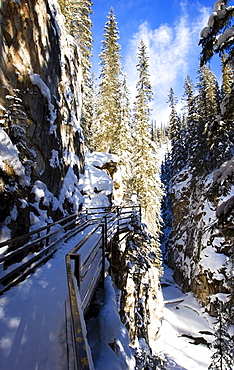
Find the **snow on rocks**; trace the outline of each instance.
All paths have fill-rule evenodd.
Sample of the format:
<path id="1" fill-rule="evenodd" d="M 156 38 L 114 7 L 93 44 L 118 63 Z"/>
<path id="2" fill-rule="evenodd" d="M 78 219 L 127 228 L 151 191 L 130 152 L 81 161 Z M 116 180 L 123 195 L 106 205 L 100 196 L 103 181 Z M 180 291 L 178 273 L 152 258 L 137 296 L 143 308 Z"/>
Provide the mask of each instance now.
<path id="1" fill-rule="evenodd" d="M 104 167 L 108 163 L 118 163 L 119 159 L 117 156 L 109 153 L 96 152 L 92 153 L 86 152 L 85 155 L 85 168 L 84 174 L 80 176 L 79 184 L 82 191 L 84 195 L 84 202 L 83 206 L 86 208 L 95 207 L 110 207 L 110 198 L 113 193 L 113 189 L 114 185 L 113 181 L 110 177 L 105 171 L 100 168 Z"/>
<path id="2" fill-rule="evenodd" d="M 183 294 L 180 289 L 175 283 L 173 277 L 173 271 L 165 265 L 163 281 L 165 284 L 163 287 L 163 295 L 165 300 L 164 315 L 162 322 L 162 327 L 157 338 L 154 343 L 152 351 L 156 354 L 164 354 L 166 361 L 165 369 L 172 369 L 207 370 L 210 363 L 211 352 L 210 345 L 213 339 L 213 319 L 206 313 L 192 293 Z"/>
<path id="3" fill-rule="evenodd" d="M 30 70 L 28 71 L 30 79 L 33 85 L 36 85 L 39 89 L 42 95 L 47 99 L 49 112 L 50 112 L 50 124 L 52 127 L 54 123 L 57 116 L 57 111 L 52 103 L 51 93 L 49 88 L 48 87 L 43 81 L 40 76 L 40 75 L 34 73 Z"/>
<path id="4" fill-rule="evenodd" d="M 201 258 L 200 265 L 201 263 L 203 269 L 206 270 L 210 271 L 216 280 L 224 280 L 224 276 L 221 272 L 220 274 L 221 269 L 225 266 L 228 261 L 228 257 L 226 255 L 219 253 L 211 246 L 207 246 L 201 253 Z"/>
<path id="5" fill-rule="evenodd" d="M 9 137 L 6 132 L 2 129 L 0 127 L 0 167 L 4 172 L 13 171 L 19 178 L 19 184 L 23 186 L 25 186 L 29 185 L 29 183 L 27 178 L 25 174 L 25 170 L 24 167 L 20 161 L 17 148 L 12 143 Z"/>
<path id="6" fill-rule="evenodd" d="M 63 182 L 58 201 L 59 199 L 60 209 L 65 200 L 68 200 L 71 205 L 72 205 L 73 209 L 73 210 L 76 214 L 79 210 L 80 204 L 84 203 L 83 202 L 83 196 L 82 196 L 79 188 L 77 176 L 76 176 L 72 167 L 69 167 Z"/>
<path id="7" fill-rule="evenodd" d="M 85 154 L 85 158 L 86 164 L 92 165 L 96 167 L 102 168 L 106 163 L 113 162 L 118 163 L 119 161 L 119 157 L 116 155 L 109 153 L 99 152 L 95 152 L 91 153 L 87 151 Z"/>

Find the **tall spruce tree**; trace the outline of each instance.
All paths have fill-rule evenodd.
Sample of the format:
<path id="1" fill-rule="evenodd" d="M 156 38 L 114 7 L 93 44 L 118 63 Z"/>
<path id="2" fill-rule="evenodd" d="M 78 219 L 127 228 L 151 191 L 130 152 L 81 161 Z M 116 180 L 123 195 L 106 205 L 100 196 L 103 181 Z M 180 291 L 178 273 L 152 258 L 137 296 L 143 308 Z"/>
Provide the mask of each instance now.
<path id="1" fill-rule="evenodd" d="M 129 184 L 131 176 L 131 164 L 130 164 L 132 148 L 131 118 L 130 99 L 130 94 L 127 82 L 127 77 L 124 73 L 123 80 L 121 84 L 120 97 L 120 119 L 117 126 L 113 139 L 114 147 L 115 145 L 114 151 L 119 157 L 119 165 L 121 170 L 123 189 L 124 199 L 129 201 L 130 197 L 130 191 Z"/>
<path id="2" fill-rule="evenodd" d="M 171 109 L 169 124 L 169 129 L 172 148 L 172 154 L 171 152 L 172 160 L 172 170 L 173 174 L 174 174 L 180 170 L 184 164 L 186 155 L 186 150 L 185 141 L 183 136 L 185 135 L 184 130 L 183 131 L 181 120 L 178 115 L 176 109 L 176 105 L 178 101 L 174 94 L 174 92 L 172 88 L 170 88 L 169 94 L 169 98 L 168 102 Z"/>
<path id="3" fill-rule="evenodd" d="M 211 363 L 208 369 L 211 370 L 229 370 L 233 368 L 233 354 L 234 356 L 233 339 L 229 331 L 229 325 L 228 327 L 229 318 L 226 312 L 221 309 L 218 316 L 217 323 L 215 329 L 215 340 L 213 343 L 213 354 L 211 358 Z"/>
<path id="4" fill-rule="evenodd" d="M 144 42 L 141 40 L 138 50 L 138 58 L 137 69 L 139 74 L 139 78 L 136 86 L 137 88 L 137 95 L 134 104 L 134 114 L 133 121 L 134 133 L 133 140 L 132 175 L 132 189 L 136 191 L 142 208 L 145 219 L 149 227 L 150 231 L 156 234 L 159 232 L 160 225 L 160 202 L 162 194 L 162 190 L 159 175 L 159 165 L 157 157 L 157 149 L 155 144 L 151 139 L 150 101 L 153 99 L 153 94 L 150 81 L 149 68 L 149 60 Z"/>
<path id="5" fill-rule="evenodd" d="M 99 95 L 98 99 L 99 105 L 98 117 L 97 118 L 99 122 L 99 129 L 97 133 L 96 145 L 98 150 L 102 151 L 115 153 L 115 135 L 121 119 L 121 83 L 120 79 L 121 73 L 121 66 L 120 62 L 121 58 L 120 51 L 120 46 L 118 42 L 119 38 L 119 33 L 113 8 L 111 8 L 106 19 L 108 19 L 104 27 L 104 39 L 102 42 L 102 52 L 100 53 L 101 67 L 101 71 L 99 89 Z"/>
<path id="6" fill-rule="evenodd" d="M 227 57 L 224 53 L 221 58 L 222 74 L 222 95 L 223 99 L 224 97 L 232 92 L 233 78 L 234 77 L 232 69 L 230 65 L 227 60 Z"/>
<path id="7" fill-rule="evenodd" d="M 59 0 L 61 9 L 66 19 L 66 24 L 69 31 L 76 40 L 79 46 L 81 57 L 81 61 L 83 77 L 83 96 L 82 117 L 81 122 L 85 139 L 85 143 L 89 148 L 90 140 L 89 138 L 91 127 L 93 123 L 93 81 L 91 73 L 91 68 L 92 64 L 91 62 L 93 38 L 92 37 L 92 22 L 90 16 L 92 13 L 92 6 L 93 4 L 91 0 Z"/>
<path id="8" fill-rule="evenodd" d="M 204 168 L 206 169 L 207 173 L 213 169 L 217 166 L 217 160 L 218 155 L 215 151 L 215 149 L 218 149 L 216 144 L 219 139 L 219 129 L 216 125 L 216 119 L 219 113 L 219 90 L 216 78 L 214 74 L 208 66 L 204 65 L 199 69 L 198 74 L 198 80 L 199 78 L 198 87 L 199 91 L 198 100 L 198 110 L 199 118 L 198 133 L 200 140 L 200 151 L 199 156 L 200 160 L 204 163 Z M 217 121 L 217 122 L 219 126 L 219 121 Z"/>
<path id="9" fill-rule="evenodd" d="M 202 47 L 200 62 L 201 66 L 204 66 L 213 56 L 216 52 L 221 57 L 223 77 L 223 91 L 225 96 L 222 96 L 223 100 L 221 106 L 221 111 L 219 116 L 208 129 L 208 136 L 210 140 L 210 146 L 213 145 L 213 147 L 218 149 L 217 154 L 214 150 L 213 156 L 213 160 L 216 156 L 218 159 L 215 164 L 220 165 L 221 160 L 230 157 L 229 147 L 233 145 L 233 136 L 234 132 L 233 125 L 233 113 L 234 95 L 233 74 L 229 72 L 233 71 L 234 63 L 233 21 L 234 11 L 233 6 L 227 6 L 228 0 L 214 2 L 214 13 L 209 18 L 208 25 L 201 32 L 201 38 L 199 43 Z M 217 145 L 218 141 L 220 141 L 222 145 Z"/>
<path id="10" fill-rule="evenodd" d="M 194 161 L 196 160 L 197 154 L 197 150 L 199 147 L 198 124 L 199 119 L 197 109 L 197 100 L 195 94 L 195 88 L 190 76 L 186 77 L 184 86 L 187 112 L 187 141 L 188 157 L 188 161 L 191 166 L 191 167 L 195 164 Z"/>
<path id="11" fill-rule="evenodd" d="M 96 133 L 98 128 L 97 123 L 96 116 L 97 118 L 97 105 L 98 107 L 97 98 L 97 79 L 94 73 L 92 73 L 91 76 L 90 85 L 88 90 L 90 94 L 89 99 L 90 108 L 89 106 L 88 109 L 90 109 L 90 114 L 85 115 L 84 113 L 83 116 L 83 120 L 82 118 L 83 128 L 83 132 L 85 140 L 85 144 L 90 151 L 92 152 L 96 150 Z M 88 102 L 88 100 L 85 101 Z"/>

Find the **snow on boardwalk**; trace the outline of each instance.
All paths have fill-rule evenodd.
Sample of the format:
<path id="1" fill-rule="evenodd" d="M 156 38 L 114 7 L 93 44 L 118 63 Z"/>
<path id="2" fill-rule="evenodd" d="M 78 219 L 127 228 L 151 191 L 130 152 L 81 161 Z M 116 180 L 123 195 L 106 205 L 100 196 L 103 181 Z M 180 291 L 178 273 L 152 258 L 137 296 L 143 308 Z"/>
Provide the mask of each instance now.
<path id="1" fill-rule="evenodd" d="M 13 288 L 3 294 L 0 298 L 0 370 L 58 370 L 67 369 L 66 338 L 65 313 L 65 300 L 68 294 L 66 270 L 65 265 L 65 256 L 72 248 L 74 244 L 74 239 L 79 242 L 87 231 L 85 231 L 72 239 L 67 243 L 62 245 L 61 249 L 56 252 L 55 256 L 20 285 Z"/>

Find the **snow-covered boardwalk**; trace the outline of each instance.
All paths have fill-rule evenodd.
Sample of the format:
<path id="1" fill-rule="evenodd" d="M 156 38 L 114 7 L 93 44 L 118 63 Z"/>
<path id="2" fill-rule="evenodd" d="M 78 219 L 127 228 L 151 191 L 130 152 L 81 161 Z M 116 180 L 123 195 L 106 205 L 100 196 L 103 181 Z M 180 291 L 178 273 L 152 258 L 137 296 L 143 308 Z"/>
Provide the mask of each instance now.
<path id="1" fill-rule="evenodd" d="M 36 369 L 47 370 L 60 370 L 67 368 L 66 340 L 65 309 L 65 301 L 68 294 L 67 287 L 67 280 L 65 266 L 65 256 L 72 247 L 72 240 L 62 246 L 60 250 L 55 254 L 54 258 L 18 286 L 12 288 L 0 297 L 0 370 L 32 370 Z"/>
<path id="2" fill-rule="evenodd" d="M 65 260 L 65 256 L 80 242 L 86 238 L 93 226 L 90 226 L 62 244 L 54 257 L 23 282 L 7 291 L 0 298 L 0 369 L 16 370 L 39 369 L 57 370 L 68 368 L 67 359 L 67 345 L 65 311 L 65 302 L 68 296 L 67 274 Z M 89 238 L 79 252 L 81 252 L 81 260 L 85 260 L 94 243 L 94 239 L 100 239 L 100 229 L 97 229 L 90 239 Z M 125 222 L 117 220 L 120 227 L 125 227 L 129 220 L 129 214 L 132 210 L 127 208 L 127 214 Z M 111 221 L 107 230 L 111 231 L 115 224 Z"/>

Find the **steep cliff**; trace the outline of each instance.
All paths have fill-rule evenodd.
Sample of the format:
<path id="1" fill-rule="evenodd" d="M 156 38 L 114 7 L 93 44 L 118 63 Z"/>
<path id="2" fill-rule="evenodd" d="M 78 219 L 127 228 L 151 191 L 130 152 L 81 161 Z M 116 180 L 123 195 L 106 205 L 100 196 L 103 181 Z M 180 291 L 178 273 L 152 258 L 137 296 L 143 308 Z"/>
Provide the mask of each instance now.
<path id="1" fill-rule="evenodd" d="M 218 300 L 223 306 L 230 298 L 230 281 L 232 278 L 232 267 L 231 256 L 233 252 L 233 232 L 231 227 L 231 223 L 223 222 L 222 217 L 218 217 L 218 210 L 232 194 L 234 188 L 229 184 L 225 191 L 224 183 L 218 187 L 215 183 L 216 171 L 207 176 L 199 177 L 187 169 L 173 177 L 169 190 L 171 205 L 171 216 L 172 220 L 171 231 L 167 245 L 167 259 L 168 263 L 174 270 L 176 280 L 182 287 L 184 292 L 192 291 L 195 295 L 211 314 L 216 315 L 218 306 L 217 305 Z"/>
<path id="2" fill-rule="evenodd" d="M 56 219 L 67 213 L 77 211 L 82 200 L 78 185 L 79 175 L 83 170 L 84 157 L 83 152 L 83 139 L 80 127 L 80 122 L 82 99 L 82 80 L 79 51 L 73 38 L 67 34 L 64 24 L 64 20 L 56 1 L 38 0 L 26 1 L 2 0 L 0 14 L 1 19 L 0 28 L 0 126 L 1 143 L 0 148 L 0 205 L 1 241 L 25 233 L 35 225 L 39 226 Z"/>

